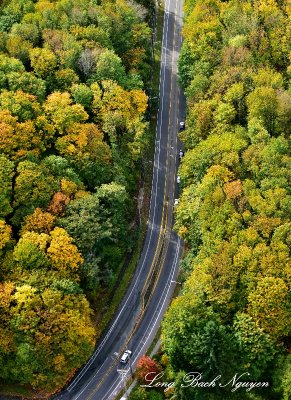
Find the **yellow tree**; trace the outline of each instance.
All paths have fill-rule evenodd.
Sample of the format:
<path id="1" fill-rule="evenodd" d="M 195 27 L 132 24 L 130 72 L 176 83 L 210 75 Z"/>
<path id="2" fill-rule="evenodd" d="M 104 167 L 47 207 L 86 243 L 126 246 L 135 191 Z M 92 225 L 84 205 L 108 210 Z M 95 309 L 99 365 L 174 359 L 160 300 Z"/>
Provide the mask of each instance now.
<path id="1" fill-rule="evenodd" d="M 51 237 L 50 245 L 47 250 L 47 254 L 51 261 L 54 268 L 61 271 L 73 271 L 77 270 L 84 260 L 78 250 L 77 246 L 73 244 L 73 240 L 68 234 L 65 229 L 57 227 L 50 233 Z"/>
<path id="2" fill-rule="evenodd" d="M 48 233 L 53 229 L 56 218 L 55 216 L 49 213 L 44 211 L 40 208 L 36 208 L 33 213 L 24 218 L 24 222 L 22 226 L 22 232 L 29 231 L 33 231 L 39 233 Z"/>
<path id="3" fill-rule="evenodd" d="M 258 280 L 257 288 L 249 295 L 248 300 L 249 300 L 248 309 L 250 314 L 259 326 L 266 332 L 277 339 L 283 336 L 289 336 L 291 328 L 290 316 L 288 310 L 288 292 L 290 289 L 282 278 L 269 277 L 265 277 Z"/>
<path id="4" fill-rule="evenodd" d="M 44 105 L 44 110 L 49 119 L 58 131 L 60 134 L 64 134 L 66 129 L 71 125 L 75 123 L 87 121 L 88 115 L 81 104 L 72 104 L 72 100 L 70 94 L 67 92 L 62 93 L 58 92 L 55 92 L 49 95 Z"/>
<path id="5" fill-rule="evenodd" d="M 60 154 L 73 162 L 74 165 L 87 184 L 92 189 L 104 182 L 109 182 L 111 175 L 111 167 L 112 159 L 110 146 L 105 142 L 103 134 L 95 124 L 86 124 L 74 123 L 67 130 L 68 133 L 57 139 L 56 147 Z"/>
<path id="6" fill-rule="evenodd" d="M 11 243 L 12 243 L 12 230 L 11 228 L 4 220 L 0 219 L 0 258 L 3 254 L 5 249 L 5 247 Z"/>
<path id="7" fill-rule="evenodd" d="M 54 53 L 50 50 L 45 48 L 37 48 L 37 47 L 30 50 L 29 53 L 31 65 L 37 75 L 40 77 L 46 78 L 57 66 L 57 58 Z"/>

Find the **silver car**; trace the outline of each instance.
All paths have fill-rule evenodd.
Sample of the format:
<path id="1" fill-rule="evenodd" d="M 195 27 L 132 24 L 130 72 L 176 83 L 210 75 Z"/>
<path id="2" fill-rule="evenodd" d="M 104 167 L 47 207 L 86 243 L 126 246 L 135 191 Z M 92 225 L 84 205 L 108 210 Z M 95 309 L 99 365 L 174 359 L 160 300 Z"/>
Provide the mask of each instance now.
<path id="1" fill-rule="evenodd" d="M 123 354 L 120 360 L 120 363 L 125 364 L 127 363 L 130 358 L 132 354 L 132 351 L 128 350 L 126 350 Z"/>

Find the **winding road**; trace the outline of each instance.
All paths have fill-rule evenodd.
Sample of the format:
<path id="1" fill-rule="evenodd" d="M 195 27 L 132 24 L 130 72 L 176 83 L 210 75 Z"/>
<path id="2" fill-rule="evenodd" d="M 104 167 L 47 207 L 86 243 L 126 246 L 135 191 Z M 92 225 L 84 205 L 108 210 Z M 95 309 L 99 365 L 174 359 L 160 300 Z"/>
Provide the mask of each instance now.
<path id="1" fill-rule="evenodd" d="M 175 288 L 175 282 L 178 272 L 178 265 L 182 250 L 182 244 L 178 237 L 172 230 L 174 200 L 177 196 L 176 173 L 179 161 L 179 148 L 177 137 L 179 121 L 185 118 L 185 101 L 177 83 L 177 62 L 181 46 L 182 8 L 182 0 L 165 0 L 165 10 L 163 30 L 162 49 L 160 79 L 160 103 L 157 124 L 154 161 L 151 199 L 147 233 L 143 250 L 135 274 L 127 292 L 115 316 L 91 358 L 64 391 L 54 398 L 60 400 L 114 400 L 118 394 L 136 366 L 137 360 L 147 351 L 157 332 L 164 314 L 169 304 Z M 125 349 L 130 349 L 132 353 L 131 362 L 127 364 L 123 371 L 119 359 Z"/>

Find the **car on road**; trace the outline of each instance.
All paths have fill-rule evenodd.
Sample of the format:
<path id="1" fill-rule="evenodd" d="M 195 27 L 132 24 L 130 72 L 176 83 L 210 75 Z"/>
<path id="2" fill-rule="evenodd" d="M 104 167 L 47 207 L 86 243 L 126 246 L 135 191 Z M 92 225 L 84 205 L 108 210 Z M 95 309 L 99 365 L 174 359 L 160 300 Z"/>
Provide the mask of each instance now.
<path id="1" fill-rule="evenodd" d="M 123 354 L 120 360 L 120 363 L 125 364 L 128 362 L 132 354 L 132 351 L 128 350 L 126 350 Z"/>
<path id="2" fill-rule="evenodd" d="M 180 149 L 179 152 L 179 159 L 181 160 L 184 155 L 184 153 L 182 149 Z"/>
<path id="3" fill-rule="evenodd" d="M 180 200 L 176 199 L 174 201 L 174 206 L 177 206 L 179 201 Z"/>
<path id="4" fill-rule="evenodd" d="M 179 174 L 177 177 L 177 182 L 179 185 L 181 180 Z"/>
<path id="5" fill-rule="evenodd" d="M 185 130 L 185 123 L 186 122 L 182 121 L 179 123 L 179 127 L 180 131 Z"/>

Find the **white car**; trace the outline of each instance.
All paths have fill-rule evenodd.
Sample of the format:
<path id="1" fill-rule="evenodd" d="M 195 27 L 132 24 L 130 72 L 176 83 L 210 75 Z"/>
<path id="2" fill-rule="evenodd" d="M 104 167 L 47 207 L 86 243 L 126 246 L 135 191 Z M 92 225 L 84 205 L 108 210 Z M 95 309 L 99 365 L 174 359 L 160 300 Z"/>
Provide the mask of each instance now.
<path id="1" fill-rule="evenodd" d="M 184 155 L 184 153 L 182 149 L 180 149 L 179 151 L 179 155 L 180 161 Z"/>
<path id="2" fill-rule="evenodd" d="M 125 364 L 127 363 L 130 358 L 132 354 L 132 351 L 128 350 L 126 350 L 123 354 L 120 360 L 120 363 Z"/>
<path id="3" fill-rule="evenodd" d="M 179 124 L 180 131 L 183 130 L 185 130 L 185 122 L 183 121 L 182 120 Z"/>
<path id="4" fill-rule="evenodd" d="M 179 201 L 180 200 L 176 199 L 174 201 L 174 206 L 177 206 Z"/>
<path id="5" fill-rule="evenodd" d="M 181 180 L 179 174 L 177 177 L 177 182 L 179 185 Z"/>

